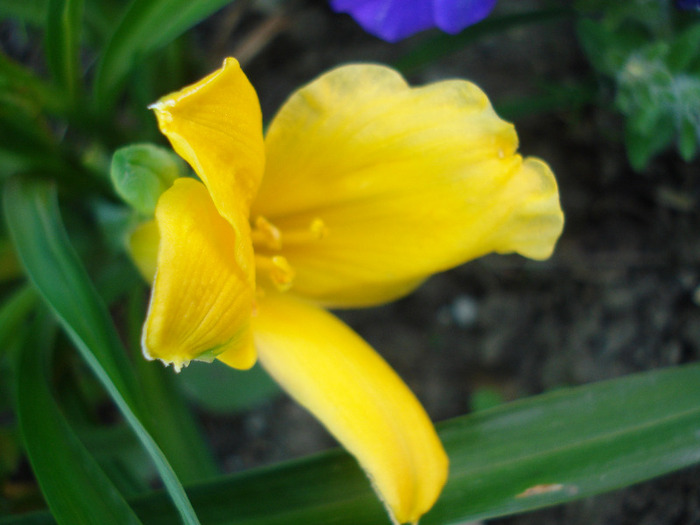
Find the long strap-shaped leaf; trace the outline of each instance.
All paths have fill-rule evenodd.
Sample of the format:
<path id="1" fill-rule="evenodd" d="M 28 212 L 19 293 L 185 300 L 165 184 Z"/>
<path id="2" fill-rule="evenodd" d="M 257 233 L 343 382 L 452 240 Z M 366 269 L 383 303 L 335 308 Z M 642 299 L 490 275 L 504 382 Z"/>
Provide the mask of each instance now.
<path id="1" fill-rule="evenodd" d="M 645 373 L 534 397 L 443 423 L 437 427 L 452 462 L 449 482 L 435 508 L 420 521 L 422 525 L 447 525 L 523 512 L 613 490 L 700 462 L 698 427 L 700 420 L 700 363 Z M 336 450 L 304 459 L 223 478 L 187 490 L 202 520 L 207 524 L 272 525 L 331 523 L 338 525 L 389 525 L 383 509 L 372 493 L 362 472 L 346 453 Z M 164 494 L 155 494 L 133 501 L 136 513 L 150 525 L 168 525 L 174 517 Z M 18 520 L 12 524 L 22 525 L 51 523 L 50 516 L 32 515 L 33 520 Z"/>
<path id="2" fill-rule="evenodd" d="M 44 182 L 15 179 L 7 183 L 4 194 L 4 205 L 8 226 L 22 263 L 37 290 L 59 320 L 87 363 L 101 382 L 135 432 L 152 459 L 183 520 L 189 524 L 199 523 L 192 507 L 178 479 L 164 455 L 139 418 L 135 384 L 131 375 L 125 353 L 105 306 L 100 300 L 67 237 L 60 218 L 54 186 Z"/>
<path id="3" fill-rule="evenodd" d="M 49 390 L 49 378 L 45 370 L 50 352 L 52 335 L 55 330 L 55 321 L 45 315 L 38 318 L 19 355 L 17 367 L 16 386 L 17 414 L 28 455 L 44 496 L 57 522 L 68 525 L 80 523 L 87 525 L 128 525 L 142 523 L 74 433 L 60 411 Z"/>
<path id="4" fill-rule="evenodd" d="M 12 340 L 18 336 L 18 328 L 22 326 L 28 315 L 39 299 L 34 289 L 30 285 L 26 285 L 9 297 L 0 308 L 0 357 L 6 352 Z"/>
<path id="5" fill-rule="evenodd" d="M 47 14 L 45 44 L 47 62 L 57 85 L 63 90 L 64 95 L 72 102 L 76 102 L 81 74 L 79 60 L 80 33 L 82 29 L 83 13 L 83 0 L 49 0 Z"/>
<path id="6" fill-rule="evenodd" d="M 95 84 L 96 101 L 101 110 L 109 110 L 116 99 L 125 77 L 136 64 L 137 59 L 141 59 L 158 48 L 163 46 L 217 10 L 234 0 L 133 0 L 130 4 L 107 46 L 99 64 Z"/>

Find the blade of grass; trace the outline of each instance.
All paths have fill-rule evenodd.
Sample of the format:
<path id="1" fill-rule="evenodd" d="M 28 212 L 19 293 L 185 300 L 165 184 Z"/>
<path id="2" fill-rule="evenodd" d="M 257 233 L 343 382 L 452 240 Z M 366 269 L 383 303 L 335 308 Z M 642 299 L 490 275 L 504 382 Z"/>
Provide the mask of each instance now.
<path id="1" fill-rule="evenodd" d="M 104 112 L 110 111 L 120 92 L 126 77 L 137 62 L 155 50 L 164 46 L 205 18 L 233 0 L 201 0 L 194 2 L 190 0 L 133 0 L 119 23 L 103 54 L 98 67 L 95 84 L 95 97 L 97 105 Z"/>
<path id="2" fill-rule="evenodd" d="M 185 492 L 165 456 L 142 422 L 142 408 L 138 403 L 137 387 L 124 350 L 104 304 L 100 300 L 81 263 L 70 244 L 60 218 L 55 187 L 45 182 L 14 178 L 6 184 L 3 198 L 7 224 L 21 260 L 36 289 L 52 310 L 84 359 L 101 382 L 149 454 L 184 522 L 190 524 L 199 523 Z"/>
<path id="3" fill-rule="evenodd" d="M 71 429 L 53 398 L 48 386 L 50 382 L 47 371 L 55 329 L 55 323 L 46 312 L 38 317 L 18 357 L 16 389 L 16 398 L 18 419 L 26 450 L 45 499 L 56 521 L 63 524 L 73 524 L 78 523 L 100 525 L 137 524 L 141 522 Z"/>
<path id="4" fill-rule="evenodd" d="M 700 417 L 700 363 L 644 373 L 533 397 L 438 424 L 438 431 L 450 457 L 450 478 L 434 509 L 420 521 L 425 525 L 454 524 L 524 512 L 610 491 L 700 462 L 700 437 L 698 433 Z M 188 488 L 188 493 L 202 520 L 209 525 L 233 523 L 240 525 L 288 525 L 331 522 L 335 525 L 375 525 L 389 522 L 358 465 L 340 449 L 302 459 L 234 475 Z M 163 493 L 140 497 L 132 503 L 137 514 L 150 525 L 168 524 L 174 517 Z M 47 516 L 34 524 L 52 523 Z"/>

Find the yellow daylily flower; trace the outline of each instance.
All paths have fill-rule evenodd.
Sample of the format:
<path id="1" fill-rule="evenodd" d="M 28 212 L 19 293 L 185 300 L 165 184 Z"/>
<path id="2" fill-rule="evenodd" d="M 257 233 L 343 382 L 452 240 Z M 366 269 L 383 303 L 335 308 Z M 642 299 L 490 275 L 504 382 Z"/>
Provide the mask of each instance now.
<path id="1" fill-rule="evenodd" d="M 293 398 L 310 410 L 358 460 L 396 523 L 415 522 L 433 506 L 446 480 L 449 462 L 427 414 L 408 388 L 373 349 L 325 308 L 375 305 L 404 296 L 429 276 L 490 252 L 516 252 L 535 259 L 548 258 L 564 225 L 555 179 L 544 161 L 518 156 L 514 127 L 498 118 L 484 93 L 471 83 L 454 79 L 412 89 L 395 70 L 376 65 L 349 65 L 332 70 L 293 94 L 274 118 L 264 139 L 258 97 L 234 58 L 228 58 L 216 72 L 153 105 L 161 130 L 202 181 L 180 178 L 158 200 L 155 221 L 144 225 L 132 236 L 130 249 L 140 269 L 154 281 L 143 337 L 143 354 L 179 368 L 193 359 L 209 360 L 217 358 L 235 368 L 249 368 L 257 359 Z"/>

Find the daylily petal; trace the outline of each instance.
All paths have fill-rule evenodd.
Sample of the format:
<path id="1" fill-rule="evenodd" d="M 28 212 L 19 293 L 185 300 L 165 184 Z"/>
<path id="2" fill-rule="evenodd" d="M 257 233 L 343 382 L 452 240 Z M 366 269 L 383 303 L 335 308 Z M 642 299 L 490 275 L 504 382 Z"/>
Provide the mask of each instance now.
<path id="1" fill-rule="evenodd" d="M 516 152 L 518 139 L 513 126 L 497 117 L 484 93 L 470 82 L 454 80 L 411 89 L 396 71 L 376 65 L 351 65 L 331 71 L 291 96 L 271 124 L 266 139 L 267 163 L 265 176 L 251 211 L 251 217 L 262 216 L 281 232 L 282 253 L 296 274 L 291 292 L 330 306 L 362 306 L 391 300 L 408 292 L 428 276 L 490 252 L 515 252 L 537 259 L 549 257 L 563 224 L 556 182 L 549 168 L 542 161 L 521 158 Z M 318 238 L 298 234 L 321 220 L 327 233 Z"/>
<path id="2" fill-rule="evenodd" d="M 250 257 L 247 267 L 252 267 L 252 248 L 248 242 L 247 253 L 234 253 L 247 244 L 237 239 L 237 233 L 217 211 L 204 185 L 193 179 L 181 178 L 160 197 L 156 210 L 156 219 L 160 234 L 158 253 L 158 265 L 142 339 L 144 354 L 151 359 L 156 358 L 179 368 L 193 359 L 209 360 L 226 351 L 228 356 L 227 363 L 238 368 L 248 368 L 254 364 L 255 356 L 250 329 L 250 318 L 255 292 L 249 275 L 236 262 L 243 257 Z"/>
<path id="3" fill-rule="evenodd" d="M 286 295 L 268 294 L 260 302 L 257 315 L 252 318 L 256 348 L 262 365 L 287 392 L 315 415 L 349 452 L 355 456 L 370 478 L 381 499 L 399 523 L 414 522 L 432 506 L 446 481 L 448 460 L 434 429 L 423 408 L 407 387 L 385 361 L 355 333 L 331 314 L 319 308 L 293 299 Z"/>
<path id="4" fill-rule="evenodd" d="M 155 277 L 157 266 L 157 261 L 159 242 L 160 237 L 157 224 L 155 220 L 150 220 L 139 225 L 131 234 L 128 240 L 128 251 L 137 268 L 146 281 L 151 283 Z"/>
<path id="5" fill-rule="evenodd" d="M 231 224 L 235 229 L 242 228 L 239 234 L 243 237 L 247 236 L 248 226 L 247 217 L 250 204 L 257 191 L 264 169 L 264 150 L 262 134 L 262 117 L 257 95 L 235 58 L 227 58 L 221 68 L 198 82 L 163 98 L 153 105 L 161 132 L 167 136 L 176 152 L 188 162 L 206 185 L 218 210 Z"/>

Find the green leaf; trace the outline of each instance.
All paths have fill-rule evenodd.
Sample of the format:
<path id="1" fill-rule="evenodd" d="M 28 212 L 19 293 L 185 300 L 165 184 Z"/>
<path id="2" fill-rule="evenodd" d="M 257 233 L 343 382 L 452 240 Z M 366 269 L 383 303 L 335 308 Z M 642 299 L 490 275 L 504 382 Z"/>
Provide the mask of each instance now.
<path id="1" fill-rule="evenodd" d="M 445 493 L 429 516 L 423 521 L 426 525 L 466 519 L 472 520 L 523 512 L 613 490 L 700 462 L 700 444 L 697 433 L 697 423 L 700 419 L 700 365 L 693 365 L 654 371 L 580 387 L 560 390 L 455 420 L 440 428 L 440 435 L 452 460 L 451 474 Z"/>
<path id="2" fill-rule="evenodd" d="M 56 521 L 63 524 L 136 524 L 141 522 L 77 437 L 61 413 L 49 390 L 49 379 L 46 367 L 53 337 L 53 321 L 46 316 L 40 316 L 19 355 L 17 369 L 16 393 L 18 418 L 27 453 L 43 494 Z"/>
<path id="3" fill-rule="evenodd" d="M 434 509 L 421 520 L 422 525 L 455 524 L 523 512 L 571 501 L 627 486 L 700 462 L 698 426 L 700 419 L 700 363 L 680 367 L 658 370 L 585 386 L 558 390 L 438 424 L 438 431 L 450 458 L 450 478 Z M 188 493 L 202 520 L 209 525 L 237 523 L 248 525 L 288 525 L 331 522 L 335 525 L 390 525 L 364 474 L 350 456 L 339 449 L 302 459 L 234 475 L 188 488 Z M 164 494 L 154 494 L 136 499 L 132 505 L 139 516 L 150 525 L 170 524 L 175 518 Z M 51 523 L 49 517 L 32 523 Z"/>
<path id="4" fill-rule="evenodd" d="M 28 315 L 37 302 L 37 296 L 35 290 L 29 286 L 24 286 L 5 301 L 0 310 L 0 356 L 2 356 Z"/>
<path id="5" fill-rule="evenodd" d="M 154 215 L 156 203 L 161 194 L 172 185 L 176 178 L 186 175 L 186 168 L 182 160 L 174 153 L 168 149 L 147 143 L 130 145 L 119 149 L 113 155 L 110 171 L 111 180 L 118 194 L 134 209 L 145 216 L 150 217 Z"/>
<path id="6" fill-rule="evenodd" d="M 49 0 L 47 14 L 45 46 L 45 51 L 47 62 L 57 85 L 62 89 L 71 101 L 77 102 L 77 96 L 81 74 L 79 60 L 80 42 L 83 14 L 83 0 Z"/>
<path id="7" fill-rule="evenodd" d="M 95 85 L 96 102 L 102 111 L 110 111 L 123 85 L 125 79 L 135 65 L 146 56 L 157 49 L 164 46 L 205 18 L 233 0 L 132 0 L 106 48 L 98 67 Z"/>
<path id="8" fill-rule="evenodd" d="M 124 350 L 104 304 L 100 300 L 81 263 L 71 246 L 60 219 L 55 187 L 46 183 L 28 179 L 14 179 L 5 184 L 4 203 L 7 224 L 21 260 L 36 289 L 57 317 L 84 359 L 103 385 L 151 457 L 184 522 L 190 524 L 199 523 L 180 483 L 163 453 L 147 430 L 139 416 L 142 408 L 138 403 L 138 390 Z"/>

